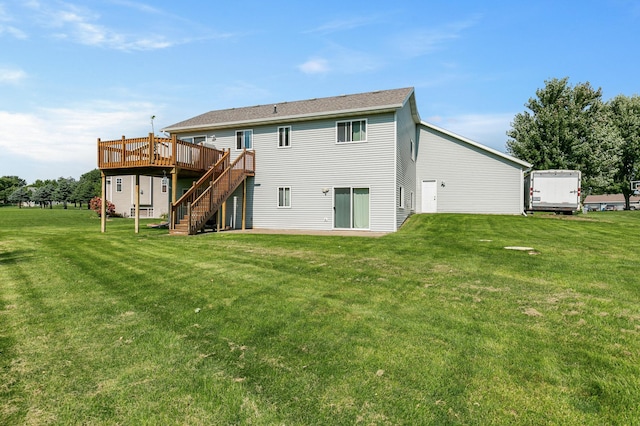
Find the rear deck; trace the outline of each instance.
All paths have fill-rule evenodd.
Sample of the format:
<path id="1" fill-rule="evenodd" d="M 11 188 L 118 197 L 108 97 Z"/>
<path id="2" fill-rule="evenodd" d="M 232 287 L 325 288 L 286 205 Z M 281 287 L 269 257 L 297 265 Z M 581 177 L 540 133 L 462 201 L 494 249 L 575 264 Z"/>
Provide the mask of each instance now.
<path id="1" fill-rule="evenodd" d="M 204 227 L 207 221 L 219 212 L 224 224 L 226 200 L 240 184 L 244 184 L 242 228 L 245 228 L 246 179 L 255 174 L 255 152 L 243 150 L 232 163 L 230 159 L 230 150 L 221 150 L 180 140 L 174 135 L 170 138 L 156 137 L 153 133 L 149 133 L 148 137 L 127 139 L 124 135 L 120 140 L 103 141 L 98 138 L 98 166 L 102 174 L 101 199 L 106 199 L 106 176 L 135 175 L 135 185 L 133 189 L 134 200 L 135 232 L 139 232 L 140 204 L 140 176 L 161 176 L 167 179 L 167 173 L 171 175 L 171 194 L 170 227 L 172 234 L 194 234 Z M 178 178 L 197 178 L 181 198 L 177 198 Z M 101 231 L 106 232 L 106 203 L 102 203 L 101 219 Z"/>
<path id="2" fill-rule="evenodd" d="M 104 141 L 98 140 L 98 168 L 106 175 L 135 175 L 162 176 L 168 172 L 178 173 L 183 176 L 200 176 L 207 171 L 209 167 L 219 161 L 225 153 L 220 150 L 179 140 L 174 134 L 171 138 L 158 137 L 151 133 L 147 137 L 139 138 L 122 138 L 118 140 Z"/>

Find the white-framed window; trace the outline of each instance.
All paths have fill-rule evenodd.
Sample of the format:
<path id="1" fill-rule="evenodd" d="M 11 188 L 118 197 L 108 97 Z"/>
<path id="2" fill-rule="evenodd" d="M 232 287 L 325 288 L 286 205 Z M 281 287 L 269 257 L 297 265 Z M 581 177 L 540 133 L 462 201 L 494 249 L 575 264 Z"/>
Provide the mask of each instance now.
<path id="1" fill-rule="evenodd" d="M 240 130 L 236 131 L 236 150 L 248 149 L 252 149 L 252 141 L 253 131 L 249 129 L 250 130 Z"/>
<path id="2" fill-rule="evenodd" d="M 410 139 L 410 156 L 412 161 L 415 161 L 416 155 L 415 147 L 416 149 L 414 138 Z"/>
<path id="3" fill-rule="evenodd" d="M 291 206 L 291 188 L 289 187 L 278 187 L 278 207 L 281 208 L 290 208 Z"/>
<path id="4" fill-rule="evenodd" d="M 367 142 L 367 119 L 362 119 L 360 120 L 356 120 L 336 122 L 337 143 L 362 142 Z"/>
<path id="5" fill-rule="evenodd" d="M 415 196 L 413 191 L 410 191 L 410 208 L 411 210 L 415 210 Z"/>
<path id="6" fill-rule="evenodd" d="M 207 137 L 205 136 L 190 136 L 188 137 L 181 137 L 180 140 L 190 143 L 197 144 L 202 144 L 206 141 Z"/>
<path id="7" fill-rule="evenodd" d="M 286 148 L 291 146 L 291 126 L 280 126 L 282 127 L 278 127 L 278 148 Z"/>
<path id="8" fill-rule="evenodd" d="M 167 193 L 168 189 L 168 179 L 164 178 L 161 181 L 161 192 L 163 193 Z"/>
<path id="9" fill-rule="evenodd" d="M 123 179 L 121 178 L 116 178 L 116 192 L 122 192 L 122 187 Z"/>
<path id="10" fill-rule="evenodd" d="M 405 208 L 405 198 L 404 187 L 400 185 L 398 193 L 399 195 L 399 204 L 398 204 L 400 208 Z"/>

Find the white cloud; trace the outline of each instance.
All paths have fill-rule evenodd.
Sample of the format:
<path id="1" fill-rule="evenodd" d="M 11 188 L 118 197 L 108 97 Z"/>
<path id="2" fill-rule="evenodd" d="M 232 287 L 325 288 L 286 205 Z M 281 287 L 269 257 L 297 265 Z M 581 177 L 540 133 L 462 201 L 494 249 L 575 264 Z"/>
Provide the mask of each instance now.
<path id="1" fill-rule="evenodd" d="M 337 19 L 326 23 L 316 28 L 307 31 L 304 33 L 313 33 L 326 34 L 349 30 L 357 28 L 375 23 L 379 19 L 375 16 L 371 16 L 369 17 L 358 17 L 350 19 Z"/>
<path id="2" fill-rule="evenodd" d="M 124 6 L 133 9 L 146 13 L 151 14 L 165 15 L 165 13 L 159 9 L 153 7 L 149 5 L 144 3 L 125 0 L 111 0 L 111 3 Z"/>
<path id="3" fill-rule="evenodd" d="M 337 44 L 331 44 L 323 51 L 322 56 L 319 55 L 298 66 L 299 70 L 306 74 L 325 74 L 329 72 L 335 72 L 343 74 L 356 74 L 373 71 L 381 67 L 383 63 L 379 58 L 364 51 L 351 49 L 345 47 Z"/>
<path id="4" fill-rule="evenodd" d="M 67 107 L 61 108 L 42 108 L 32 113 L 20 113 L 0 110 L 0 124 L 3 129 L 3 135 L 0 139 L 0 149 L 3 153 L 3 160 L 11 159 L 11 164 L 3 164 L 2 168 L 14 168 L 13 174 L 22 175 L 26 173 L 34 174 L 33 165 L 58 169 L 58 175 L 65 176 L 72 175 L 67 170 L 79 170 L 76 174 L 88 171 L 96 167 L 97 137 L 107 140 L 120 138 L 123 134 L 133 137 L 147 134 L 150 130 L 150 112 L 158 112 L 158 105 L 149 103 L 131 102 L 114 103 L 96 102 L 78 108 Z M 57 176 L 33 176 L 32 178 L 53 178 Z"/>
<path id="5" fill-rule="evenodd" d="M 36 20 L 44 27 L 52 28 L 55 32 L 54 37 L 85 45 L 125 51 L 137 51 L 163 49 L 186 41 L 172 41 L 163 35 L 152 32 L 146 34 L 126 33 L 101 24 L 101 16 L 88 9 L 80 7 L 67 3 L 59 3 L 59 9 L 53 9 L 37 1 L 26 2 L 26 6 L 36 13 Z"/>
<path id="6" fill-rule="evenodd" d="M 329 72 L 330 68 L 326 59 L 320 58 L 313 58 L 298 66 L 301 71 L 306 74 L 323 74 Z"/>
<path id="7" fill-rule="evenodd" d="M 27 74 L 23 70 L 17 69 L 4 68 L 0 67 L 0 84 L 14 84 L 18 83 L 26 78 Z"/>
<path id="8" fill-rule="evenodd" d="M 5 33 L 6 33 L 18 39 L 24 39 L 28 38 L 27 34 L 21 30 L 17 28 L 12 26 L 2 25 L 0 23 L 0 36 L 1 36 Z"/>
<path id="9" fill-rule="evenodd" d="M 411 57 L 415 57 L 425 55 L 441 49 L 449 42 L 461 38 L 464 30 L 474 26 L 480 17 L 474 17 L 468 20 L 455 22 L 432 28 L 418 28 L 408 32 L 400 34 L 391 40 L 394 49 L 397 49 L 405 55 Z"/>
<path id="10" fill-rule="evenodd" d="M 6 11 L 3 4 L 0 4 L 0 36 L 6 33 L 18 39 L 26 39 L 27 37 L 26 33 L 14 26 L 4 23 L 13 22 L 14 20 Z"/>

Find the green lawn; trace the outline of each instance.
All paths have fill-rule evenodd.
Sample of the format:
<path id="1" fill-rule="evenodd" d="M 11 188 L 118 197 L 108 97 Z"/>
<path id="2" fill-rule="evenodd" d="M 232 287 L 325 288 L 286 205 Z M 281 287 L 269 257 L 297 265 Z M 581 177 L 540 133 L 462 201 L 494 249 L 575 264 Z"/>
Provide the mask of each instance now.
<path id="1" fill-rule="evenodd" d="M 0 207 L 0 424 L 252 424 L 256 425 L 377 424 L 560 424 L 565 425 L 640 424 L 640 212 L 603 212 L 571 217 L 550 216 L 414 215 L 400 232 L 379 238 L 213 233 L 189 237 L 169 237 L 167 231 L 142 227 L 140 234 L 133 234 L 133 220 L 113 219 L 103 235 L 95 213 L 78 209 L 20 209 Z M 530 246 L 534 251 L 504 250 L 504 246 Z"/>

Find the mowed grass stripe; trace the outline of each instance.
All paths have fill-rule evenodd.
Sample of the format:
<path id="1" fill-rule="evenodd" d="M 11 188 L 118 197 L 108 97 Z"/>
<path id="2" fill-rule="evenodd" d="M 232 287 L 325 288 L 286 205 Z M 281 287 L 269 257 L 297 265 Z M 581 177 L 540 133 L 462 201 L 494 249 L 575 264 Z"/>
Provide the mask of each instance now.
<path id="1" fill-rule="evenodd" d="M 218 234 L 171 238 L 163 231 L 146 229 L 134 236 L 130 220 L 112 220 L 107 234 L 100 234 L 98 221 L 82 211 L 4 209 L 0 209 L 0 269 L 12 273 L 1 278 L 3 311 L 3 364 L 2 413 L 15 423 L 41 423 L 320 424 L 399 424 L 406 423 L 523 424 L 556 423 L 571 424 L 632 423 L 638 416 L 634 403 L 638 398 L 638 290 L 630 267 L 638 257 L 638 248 L 628 240 L 613 244 L 638 223 L 634 212 L 580 216 L 576 218 L 443 215 L 413 217 L 399 233 L 377 239 L 330 237 Z M 506 251 L 505 245 L 535 246 L 536 254 Z"/>

